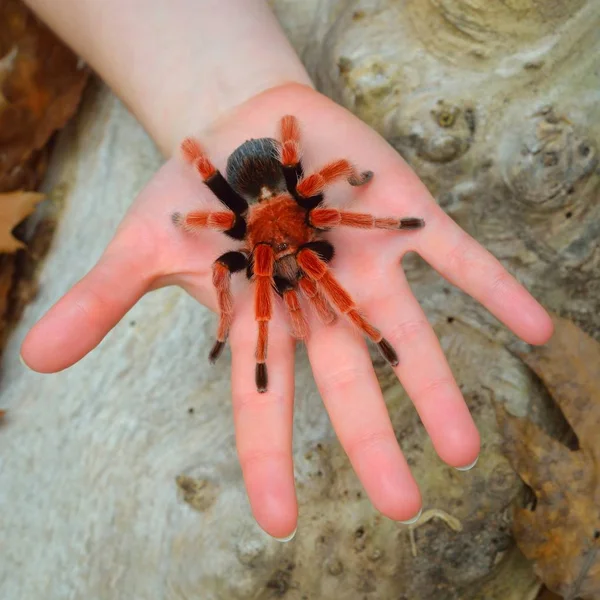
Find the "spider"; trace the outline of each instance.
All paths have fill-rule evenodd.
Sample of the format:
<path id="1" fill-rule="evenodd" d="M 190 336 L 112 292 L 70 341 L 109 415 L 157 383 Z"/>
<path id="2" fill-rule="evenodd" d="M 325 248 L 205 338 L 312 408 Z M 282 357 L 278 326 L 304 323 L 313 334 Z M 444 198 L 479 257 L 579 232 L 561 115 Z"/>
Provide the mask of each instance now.
<path id="1" fill-rule="evenodd" d="M 254 284 L 254 307 L 258 330 L 256 353 L 255 381 L 258 392 L 266 392 L 268 387 L 267 360 L 268 330 L 275 293 L 282 299 L 290 319 L 292 333 L 297 339 L 304 340 L 308 337 L 308 327 L 300 302 L 301 294 L 325 324 L 332 323 L 338 314 L 344 315 L 378 346 L 385 359 L 393 366 L 398 365 L 398 356 L 389 342 L 362 316 L 350 294 L 340 285 L 328 266 L 334 255 L 334 246 L 322 237 L 322 233 L 334 227 L 343 226 L 367 229 L 416 230 L 425 226 L 421 218 L 379 218 L 368 214 L 343 211 L 324 205 L 326 185 L 345 179 L 352 186 L 362 186 L 372 179 L 373 171 L 360 172 L 346 159 L 332 161 L 315 173 L 305 176 L 300 156 L 300 126 L 295 116 L 286 115 L 280 120 L 280 141 L 270 138 L 250 139 L 237 148 L 228 158 L 225 178 L 216 168 L 196 140 L 187 137 L 181 146 L 184 158 L 195 167 L 208 187 L 227 209 L 222 211 L 195 211 L 184 215 L 178 212 L 172 215 L 173 224 L 189 232 L 207 229 L 217 230 L 236 240 L 244 241 L 241 249 L 227 252 L 217 258 L 212 267 L 213 283 L 217 292 L 219 319 L 217 339 L 209 354 L 209 361 L 214 362 L 223 350 L 233 318 L 233 302 L 230 286 L 231 274 L 245 270 L 247 278 Z"/>

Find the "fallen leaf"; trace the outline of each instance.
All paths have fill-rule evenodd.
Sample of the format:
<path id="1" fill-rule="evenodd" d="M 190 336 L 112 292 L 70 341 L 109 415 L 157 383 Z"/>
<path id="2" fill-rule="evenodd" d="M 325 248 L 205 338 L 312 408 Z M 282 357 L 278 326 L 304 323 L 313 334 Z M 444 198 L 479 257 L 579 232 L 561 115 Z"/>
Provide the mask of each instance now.
<path id="1" fill-rule="evenodd" d="M 600 345 L 571 322 L 554 316 L 555 334 L 547 345 L 518 353 L 523 360 L 541 379 L 557 403 L 578 438 L 579 450 L 571 450 L 526 419 L 518 419 L 500 411 L 499 416 L 505 437 L 507 454 L 514 468 L 535 493 L 536 501 L 533 510 L 517 509 L 514 519 L 514 534 L 519 547 L 526 557 L 535 562 L 536 572 L 549 589 L 568 599 L 583 598 L 587 600 L 600 598 Z"/>
<path id="2" fill-rule="evenodd" d="M 3 197 L 1 193 L 36 189 L 44 176 L 48 161 L 50 139 L 57 130 L 63 127 L 75 113 L 90 72 L 83 62 L 68 48 L 19 0 L 0 0 L 0 351 L 4 345 L 12 325 L 21 312 L 29 290 L 33 294 L 35 264 L 42 256 L 42 250 L 48 247 L 47 239 L 38 244 L 39 230 L 44 236 L 48 230 L 43 221 L 37 226 L 34 234 L 28 237 L 29 254 L 14 252 L 23 245 L 12 237 L 11 231 L 16 224 L 29 214 L 41 196 L 20 193 Z"/>
<path id="3" fill-rule="evenodd" d="M 0 192 L 35 187 L 43 173 L 44 159 L 42 150 L 53 133 L 64 126 L 76 110 L 90 72 L 68 48 L 18 0 L 0 0 Z"/>
<path id="4" fill-rule="evenodd" d="M 0 253 L 11 253 L 24 246 L 24 244 L 12 236 L 12 230 L 26 217 L 33 212 L 34 208 L 44 197 L 44 195 L 36 192 L 17 192 L 0 194 Z"/>
<path id="5" fill-rule="evenodd" d="M 537 596 L 536 600 L 561 600 L 561 597 L 555 594 L 549 590 L 545 587 L 539 592 L 541 593 Z"/>

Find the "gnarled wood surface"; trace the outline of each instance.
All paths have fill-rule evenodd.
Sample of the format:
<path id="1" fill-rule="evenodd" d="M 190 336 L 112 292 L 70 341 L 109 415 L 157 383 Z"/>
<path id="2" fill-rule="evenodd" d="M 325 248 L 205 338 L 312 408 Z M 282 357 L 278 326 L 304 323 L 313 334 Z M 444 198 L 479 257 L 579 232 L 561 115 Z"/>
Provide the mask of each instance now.
<path id="1" fill-rule="evenodd" d="M 408 399 L 383 365 L 379 370 L 395 430 L 422 487 L 427 510 L 443 515 L 411 530 L 378 516 L 368 502 L 332 432 L 302 352 L 298 356 L 295 428 L 295 461 L 301 514 L 296 540 L 284 546 L 270 539 L 252 522 L 235 454 L 226 361 L 209 369 L 205 360 L 215 326 L 214 317 L 176 289 L 161 290 L 146 297 L 93 353 L 72 369 L 49 377 L 28 372 L 18 361 L 18 346 L 26 330 L 98 257 L 132 198 L 159 165 L 161 159 L 140 128 L 108 91 L 98 85 L 87 97 L 80 118 L 61 137 L 46 186 L 65 206 L 52 250 L 40 273 L 40 294 L 29 307 L 5 354 L 2 376 L 1 404 L 9 410 L 0 429 L 0 597 L 9 599 L 122 598 L 227 600 L 276 598 L 337 600 L 418 598 L 522 600 L 535 594 L 536 580 L 510 539 L 509 507 L 523 498 L 523 485 L 502 456 L 491 391 L 514 415 L 527 415 L 556 432 L 562 425 L 535 376 L 502 345 L 512 338 L 481 310 L 411 257 L 405 261 L 414 288 L 435 327 L 483 436 L 481 461 L 473 471 L 459 474 L 439 461 Z M 596 145 L 598 140 L 598 69 L 593 67 L 600 11 L 594 2 L 515 1 L 279 1 L 278 11 L 319 86 L 385 134 L 410 161 L 453 217 L 491 249 L 552 308 L 564 309 L 590 332 L 598 334 L 598 222 Z"/>
<path id="2" fill-rule="evenodd" d="M 573 319 L 596 338 L 600 337 L 600 218 L 598 154 L 600 135 L 600 4 L 592 0 L 384 0 L 318 1 L 270 0 L 320 90 L 350 109 L 384 135 L 413 167 L 451 216 L 491 250 L 552 309 Z M 455 305 L 451 302 L 448 310 L 466 313 L 461 300 Z M 443 307 L 440 295 L 431 291 L 433 305 Z M 476 319 L 490 321 L 481 311 Z M 495 336 L 505 336 L 492 325 Z"/>

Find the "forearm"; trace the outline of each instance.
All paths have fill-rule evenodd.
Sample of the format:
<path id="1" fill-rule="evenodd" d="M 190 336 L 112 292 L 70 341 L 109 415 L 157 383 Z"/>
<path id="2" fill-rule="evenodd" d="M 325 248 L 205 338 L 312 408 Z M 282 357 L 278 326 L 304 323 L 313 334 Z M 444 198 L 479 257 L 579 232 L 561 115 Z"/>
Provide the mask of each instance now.
<path id="1" fill-rule="evenodd" d="M 170 155 L 184 136 L 200 132 L 225 113 L 262 91 L 289 82 L 310 83 L 308 76 L 264 0 L 101 0 L 26 0 L 27 4 L 69 45 L 92 66 L 134 113 L 165 154 Z"/>

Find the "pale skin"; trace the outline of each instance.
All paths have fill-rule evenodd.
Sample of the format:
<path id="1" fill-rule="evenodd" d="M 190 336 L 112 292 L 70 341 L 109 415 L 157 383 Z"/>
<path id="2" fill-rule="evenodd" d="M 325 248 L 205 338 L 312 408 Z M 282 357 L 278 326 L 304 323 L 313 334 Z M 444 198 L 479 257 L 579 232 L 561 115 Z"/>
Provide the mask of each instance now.
<path id="1" fill-rule="evenodd" d="M 198 209 L 198 199 L 218 210 L 219 203 L 177 152 L 180 141 L 190 134 L 200 139 L 217 166 L 223 169 L 228 154 L 249 137 L 275 137 L 278 120 L 287 113 L 300 119 L 307 164 L 316 168 L 335 158 L 348 158 L 362 169 L 374 170 L 375 176 L 367 186 L 349 191 L 354 201 L 349 209 L 381 216 L 421 216 L 427 227 L 410 233 L 337 229 L 328 235 L 338 251 L 332 268 L 367 316 L 399 352 L 400 363 L 394 370 L 411 398 L 441 459 L 457 469 L 475 462 L 480 449 L 480 438 L 436 337 L 407 283 L 399 262 L 406 252 L 415 251 L 447 279 L 476 299 L 518 336 L 530 344 L 544 344 L 552 334 L 551 319 L 533 297 L 485 250 L 442 211 L 415 174 L 382 138 L 344 109 L 317 93 L 273 16 L 262 0 L 28 0 L 28 4 L 111 85 L 149 132 L 168 159 L 135 201 L 97 265 L 36 323 L 22 345 L 22 356 L 28 367 L 49 374 L 67 368 L 89 353 L 146 292 L 168 285 L 178 285 L 211 310 L 217 308 L 210 267 L 217 256 L 232 248 L 230 239 L 212 231 L 189 237 L 172 225 L 170 214 Z M 259 395 L 254 385 L 256 330 L 249 286 L 241 285 L 235 296 L 235 316 L 229 341 L 232 353 L 232 391 L 237 449 L 253 513 L 261 528 L 276 538 L 286 538 L 296 529 L 298 510 L 293 477 L 292 438 L 295 345 L 280 304 L 276 310 L 269 341 L 269 391 Z M 336 432 L 373 505 L 389 518 L 403 522 L 415 516 L 423 505 L 419 490 L 396 440 L 363 337 L 342 319 L 326 327 L 310 316 L 311 334 L 306 344 L 315 379 Z"/>

